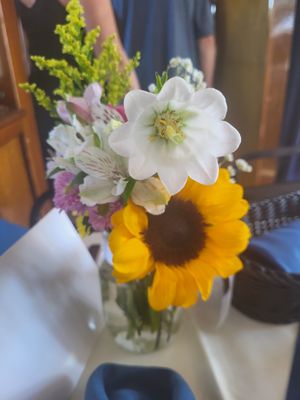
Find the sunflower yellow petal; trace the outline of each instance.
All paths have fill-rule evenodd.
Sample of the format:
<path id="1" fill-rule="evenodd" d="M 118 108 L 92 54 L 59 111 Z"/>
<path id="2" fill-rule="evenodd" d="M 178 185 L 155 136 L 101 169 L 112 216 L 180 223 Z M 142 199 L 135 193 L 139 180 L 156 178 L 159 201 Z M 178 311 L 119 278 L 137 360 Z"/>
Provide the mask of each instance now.
<path id="1" fill-rule="evenodd" d="M 123 209 L 116 211 L 112 216 L 111 218 L 111 222 L 113 227 L 118 226 L 122 224 L 123 224 L 123 219 L 124 209 Z"/>
<path id="2" fill-rule="evenodd" d="M 201 261 L 205 263 L 215 270 L 217 274 L 223 278 L 227 278 L 238 272 L 243 268 L 243 264 L 239 257 L 236 256 L 226 257 L 217 253 L 211 249 L 205 248 L 201 253 Z"/>
<path id="3" fill-rule="evenodd" d="M 230 177 L 231 179 L 229 172 L 226 168 L 220 168 L 219 172 L 218 181 L 221 182 L 230 182 Z"/>
<path id="4" fill-rule="evenodd" d="M 243 189 L 241 185 L 228 182 L 222 183 L 218 181 L 214 185 L 208 186 L 202 189 L 200 194 L 197 199 L 197 202 L 201 208 L 201 206 L 223 205 L 227 204 L 231 207 L 233 207 L 233 203 L 242 200 L 243 196 Z"/>
<path id="5" fill-rule="evenodd" d="M 207 238 L 206 242 L 206 246 L 213 249 L 218 255 L 229 256 L 233 256 L 238 254 L 245 250 L 249 242 L 250 236 L 251 236 L 249 228 L 245 222 L 238 220 L 207 227 L 206 232 Z"/>
<path id="6" fill-rule="evenodd" d="M 173 305 L 187 308 L 193 305 L 197 302 L 198 296 L 199 291 L 196 283 L 194 278 L 186 268 L 182 267 L 177 267 L 174 272 L 176 273 L 177 277 L 177 285 Z"/>
<path id="7" fill-rule="evenodd" d="M 174 272 L 173 268 L 164 265 L 159 263 L 156 263 L 154 278 L 153 282 L 151 286 L 148 290 L 148 296 L 149 302 L 151 306 L 154 310 L 159 311 L 166 309 L 168 306 L 173 305 L 176 291 L 177 282 L 177 278 Z"/>
<path id="8" fill-rule="evenodd" d="M 115 226 L 109 236 L 109 245 L 110 249 L 113 253 L 115 252 L 121 247 L 129 240 L 133 238 L 133 235 L 129 232 L 125 226 L 123 224 Z"/>
<path id="9" fill-rule="evenodd" d="M 148 219 L 146 213 L 142 207 L 138 206 L 137 206 L 131 202 L 130 201 L 124 209 L 123 220 L 126 227 L 135 237 L 140 237 L 143 232 L 147 229 L 148 223 Z"/>
<path id="10" fill-rule="evenodd" d="M 187 182 L 183 189 L 178 193 L 175 196 L 175 197 L 184 201 L 188 201 L 192 199 L 194 200 L 195 199 L 199 196 L 199 191 L 204 185 L 197 183 L 189 178 L 188 178 Z"/>
<path id="11" fill-rule="evenodd" d="M 117 249 L 113 254 L 113 266 L 116 274 L 120 274 L 124 276 L 128 276 L 128 281 L 135 279 L 140 279 L 146 276 L 151 270 L 152 265 L 149 251 L 146 245 L 141 241 L 135 238 L 132 238 L 126 242 L 126 244 Z"/>
<path id="12" fill-rule="evenodd" d="M 213 281 L 214 277 L 217 275 L 214 269 L 210 265 L 205 263 L 200 259 L 196 259 L 189 263 L 187 267 L 189 271 L 194 278 L 200 292 L 203 300 L 206 301 L 209 297 L 211 293 Z"/>
<path id="13" fill-rule="evenodd" d="M 229 220 L 242 218 L 247 213 L 249 206 L 247 201 L 243 199 L 243 190 L 242 185 L 230 183 L 228 170 L 220 169 L 219 177 L 215 184 L 211 185 L 201 185 L 189 179 L 183 190 L 175 196 L 184 201 L 192 201 L 197 207 L 200 213 L 205 217 L 205 221 L 210 224 Z"/>
<path id="14" fill-rule="evenodd" d="M 239 257 L 235 257 L 220 259 L 215 259 L 218 260 L 213 263 L 214 268 L 218 271 L 219 275 L 223 278 L 227 278 L 235 274 L 240 271 L 243 267 L 243 264 Z"/>

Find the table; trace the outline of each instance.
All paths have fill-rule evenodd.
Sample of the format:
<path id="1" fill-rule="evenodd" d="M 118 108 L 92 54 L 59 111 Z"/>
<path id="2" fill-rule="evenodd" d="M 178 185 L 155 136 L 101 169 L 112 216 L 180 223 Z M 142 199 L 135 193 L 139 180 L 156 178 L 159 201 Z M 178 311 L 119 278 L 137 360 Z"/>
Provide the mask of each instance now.
<path id="1" fill-rule="evenodd" d="M 183 376 L 190 386 L 197 399 L 212 400 L 284 400 L 287 387 L 297 334 L 297 324 L 278 326 L 260 323 L 245 316 L 231 307 L 227 320 L 218 330 L 206 328 L 198 314 L 203 311 L 203 304 L 185 315 L 180 331 L 169 347 L 147 355 L 143 355 L 128 353 L 117 346 L 109 332 L 105 329 L 102 333 L 73 394 L 70 400 L 82 400 L 87 379 L 95 368 L 101 363 L 110 362 L 135 365 L 160 366 L 173 368 Z"/>
<path id="2" fill-rule="evenodd" d="M 86 367 L 76 388 L 70 400 L 83 400 L 86 383 L 89 376 L 98 365 L 102 363 L 109 362 L 133 365 L 154 366 L 159 366 L 173 368 L 183 376 L 192 389 L 195 394 L 197 399 L 200 398 L 218 400 L 222 399 L 219 392 L 213 375 L 207 368 L 208 364 L 205 353 L 199 342 L 191 316 L 188 314 L 183 317 L 181 328 L 176 336 L 174 336 L 173 341 L 168 347 L 149 354 L 138 354 L 130 353 L 120 348 L 114 341 L 107 329 L 104 329 L 100 336 L 97 344 L 91 355 Z"/>
<path id="3" fill-rule="evenodd" d="M 109 332 L 105 328 L 101 333 L 94 347 L 83 372 L 77 385 L 71 396 L 70 400 L 83 400 L 87 380 L 94 369 L 100 364 L 107 362 L 149 366 L 161 366 L 173 368 L 184 377 L 194 392 L 197 399 L 212 400 L 285 400 L 298 330 L 298 324 L 283 325 L 279 326 L 260 323 L 245 316 L 233 308 L 230 308 L 229 315 L 220 328 L 216 329 L 215 321 L 211 322 L 209 317 L 217 315 L 218 311 L 215 307 L 217 296 L 213 293 L 211 299 L 205 304 L 200 302 L 197 306 L 186 312 L 180 330 L 169 347 L 147 355 L 139 355 L 126 352 L 117 346 Z M 61 214 L 54 214 L 54 218 L 63 218 Z M 74 235 L 74 240 L 79 238 L 72 227 Z"/>

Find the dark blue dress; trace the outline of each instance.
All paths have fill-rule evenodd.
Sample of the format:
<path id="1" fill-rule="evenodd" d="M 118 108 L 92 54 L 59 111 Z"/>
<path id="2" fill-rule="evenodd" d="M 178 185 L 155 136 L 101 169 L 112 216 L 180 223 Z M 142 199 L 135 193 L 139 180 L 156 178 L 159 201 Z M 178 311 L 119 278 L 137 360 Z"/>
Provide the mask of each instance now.
<path id="1" fill-rule="evenodd" d="M 29 51 L 29 55 L 39 55 L 48 58 L 53 58 L 57 59 L 62 58 L 61 47 L 58 37 L 54 32 L 56 25 L 65 23 L 66 12 L 64 7 L 56 0 L 36 0 L 35 4 L 30 9 L 24 5 L 19 1 L 15 0 L 16 8 L 28 41 Z M 44 157 L 45 159 L 47 155 L 47 140 L 49 131 L 54 127 L 54 122 L 49 115 L 49 113 L 41 107 L 34 101 L 35 114 Z M 32 62 L 29 81 L 38 85 L 41 89 L 45 90 L 46 94 L 51 96 L 58 83 L 56 79 L 50 76 L 47 71 L 40 71 Z"/>

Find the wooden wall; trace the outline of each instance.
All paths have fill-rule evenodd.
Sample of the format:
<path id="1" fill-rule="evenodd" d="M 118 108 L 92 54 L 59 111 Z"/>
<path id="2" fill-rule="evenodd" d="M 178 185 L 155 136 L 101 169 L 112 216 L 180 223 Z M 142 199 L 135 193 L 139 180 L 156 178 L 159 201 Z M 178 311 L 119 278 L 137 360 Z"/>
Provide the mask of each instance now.
<path id="1" fill-rule="evenodd" d="M 5 92 L 5 97 L 1 100 L 0 105 L 7 107 L 8 112 L 2 112 L 0 118 L 0 217 L 25 226 L 29 223 L 30 212 L 36 198 L 47 190 L 47 184 L 45 178 L 44 165 L 41 154 L 40 144 L 31 101 L 31 97 L 18 88 L 18 84 L 27 80 L 22 55 L 19 33 L 19 28 L 13 1 L 1 0 L 0 5 L 0 92 Z"/>
<path id="2" fill-rule="evenodd" d="M 216 86 L 223 91 L 228 101 L 229 108 L 228 119 L 240 130 L 242 137 L 242 143 L 239 153 L 242 154 L 253 150 L 274 148 L 278 146 L 286 88 L 288 74 L 295 7 L 295 0 L 218 0 L 216 17 L 218 52 L 216 76 Z M 255 168 L 255 182 L 265 181 L 274 175 L 274 164 L 260 163 L 259 167 Z"/>

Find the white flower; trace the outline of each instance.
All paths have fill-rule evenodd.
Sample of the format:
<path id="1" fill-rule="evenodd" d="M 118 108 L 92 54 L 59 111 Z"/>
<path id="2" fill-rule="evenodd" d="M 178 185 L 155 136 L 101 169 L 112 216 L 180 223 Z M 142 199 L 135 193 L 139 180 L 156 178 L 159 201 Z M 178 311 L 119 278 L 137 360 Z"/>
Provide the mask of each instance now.
<path id="1" fill-rule="evenodd" d="M 83 184 L 79 185 L 80 197 L 82 203 L 88 206 L 94 206 L 97 204 L 104 204 L 115 201 L 119 198 L 113 193 L 116 185 L 111 180 L 94 178 L 90 176 L 85 176 Z"/>
<path id="2" fill-rule="evenodd" d="M 232 177 L 236 176 L 236 172 L 235 168 L 231 165 L 227 166 L 227 169 L 230 175 L 230 177 Z"/>
<path id="3" fill-rule="evenodd" d="M 79 133 L 82 140 L 87 140 L 93 134 L 93 130 L 91 126 L 86 124 L 82 124 L 78 118 L 75 114 L 73 114 L 71 122 L 72 127 L 76 130 L 77 133 Z"/>
<path id="4" fill-rule="evenodd" d="M 92 127 L 94 132 L 97 136 L 99 138 L 101 149 L 110 154 L 116 156 L 114 152 L 112 150 L 108 143 L 108 138 L 110 133 L 115 129 L 119 127 L 119 126 L 123 124 L 119 121 L 112 119 L 108 124 L 104 124 L 102 120 L 97 120 L 93 123 Z"/>
<path id="5" fill-rule="evenodd" d="M 171 58 L 169 62 L 170 67 L 174 68 L 177 67 L 180 63 L 181 62 L 181 58 L 177 57 L 173 57 L 175 58 Z"/>
<path id="6" fill-rule="evenodd" d="M 156 85 L 153 83 L 151 83 L 148 87 L 149 92 L 154 93 L 155 93 L 156 89 Z"/>
<path id="7" fill-rule="evenodd" d="M 235 162 L 238 169 L 244 172 L 252 172 L 252 167 L 246 160 L 242 159 L 237 159 Z"/>
<path id="8" fill-rule="evenodd" d="M 102 204 L 114 201 L 122 194 L 126 186 L 126 169 L 119 159 L 119 157 L 113 158 L 111 155 L 96 147 L 87 147 L 75 157 L 75 163 L 78 168 L 87 174 L 83 182 L 79 187 L 81 200 L 85 204 L 89 206 L 93 206 L 97 204 Z"/>
<path id="9" fill-rule="evenodd" d="M 74 164 L 74 159 L 70 159 L 68 160 L 61 157 L 53 157 L 53 161 L 55 164 L 57 169 L 58 167 L 60 170 L 64 170 L 70 172 L 75 175 L 77 175 L 80 171 L 80 169 L 76 167 L 75 162 Z"/>
<path id="10" fill-rule="evenodd" d="M 190 75 L 186 75 L 185 74 L 184 79 L 189 85 L 191 83 L 191 79 Z"/>
<path id="11" fill-rule="evenodd" d="M 234 157 L 233 154 L 228 154 L 224 156 L 225 161 L 232 162 L 234 161 Z"/>
<path id="12" fill-rule="evenodd" d="M 136 181 L 133 189 L 131 195 L 131 197 L 134 203 L 145 208 L 147 212 L 154 215 L 158 215 L 163 213 L 168 202 L 170 198 L 170 196 L 163 184 L 161 182 L 159 178 L 155 177 L 152 177 L 144 181 Z"/>
<path id="13" fill-rule="evenodd" d="M 185 68 L 188 73 L 192 73 L 193 69 L 193 65 L 191 59 L 187 58 L 186 58 L 182 60 L 183 67 Z"/>
<path id="14" fill-rule="evenodd" d="M 240 143 L 240 136 L 237 130 L 228 123 L 223 121 L 227 110 L 226 102 L 224 96 L 217 90 L 210 88 L 192 92 L 188 84 L 181 77 L 174 77 L 166 82 L 159 94 L 155 95 L 141 90 L 133 90 L 126 95 L 124 105 L 128 121 L 109 135 L 109 144 L 116 153 L 128 158 L 129 175 L 137 180 L 144 180 L 157 173 L 162 182 L 170 193 L 174 194 L 183 188 L 189 175 L 195 181 L 205 184 L 213 184 L 218 176 L 218 166 L 217 157 L 223 156 L 236 150 Z"/>
<path id="15" fill-rule="evenodd" d="M 60 172 L 60 169 L 54 160 L 50 159 L 46 164 L 46 174 L 47 176 L 51 175 L 51 177 L 53 177 L 58 173 Z"/>
<path id="16" fill-rule="evenodd" d="M 56 151 L 57 155 L 65 159 L 68 159 L 73 157 L 81 151 L 84 145 L 83 140 L 79 138 L 76 131 L 72 126 L 60 124 L 53 129 L 49 134 L 49 139 L 48 137 L 47 143 Z"/>

